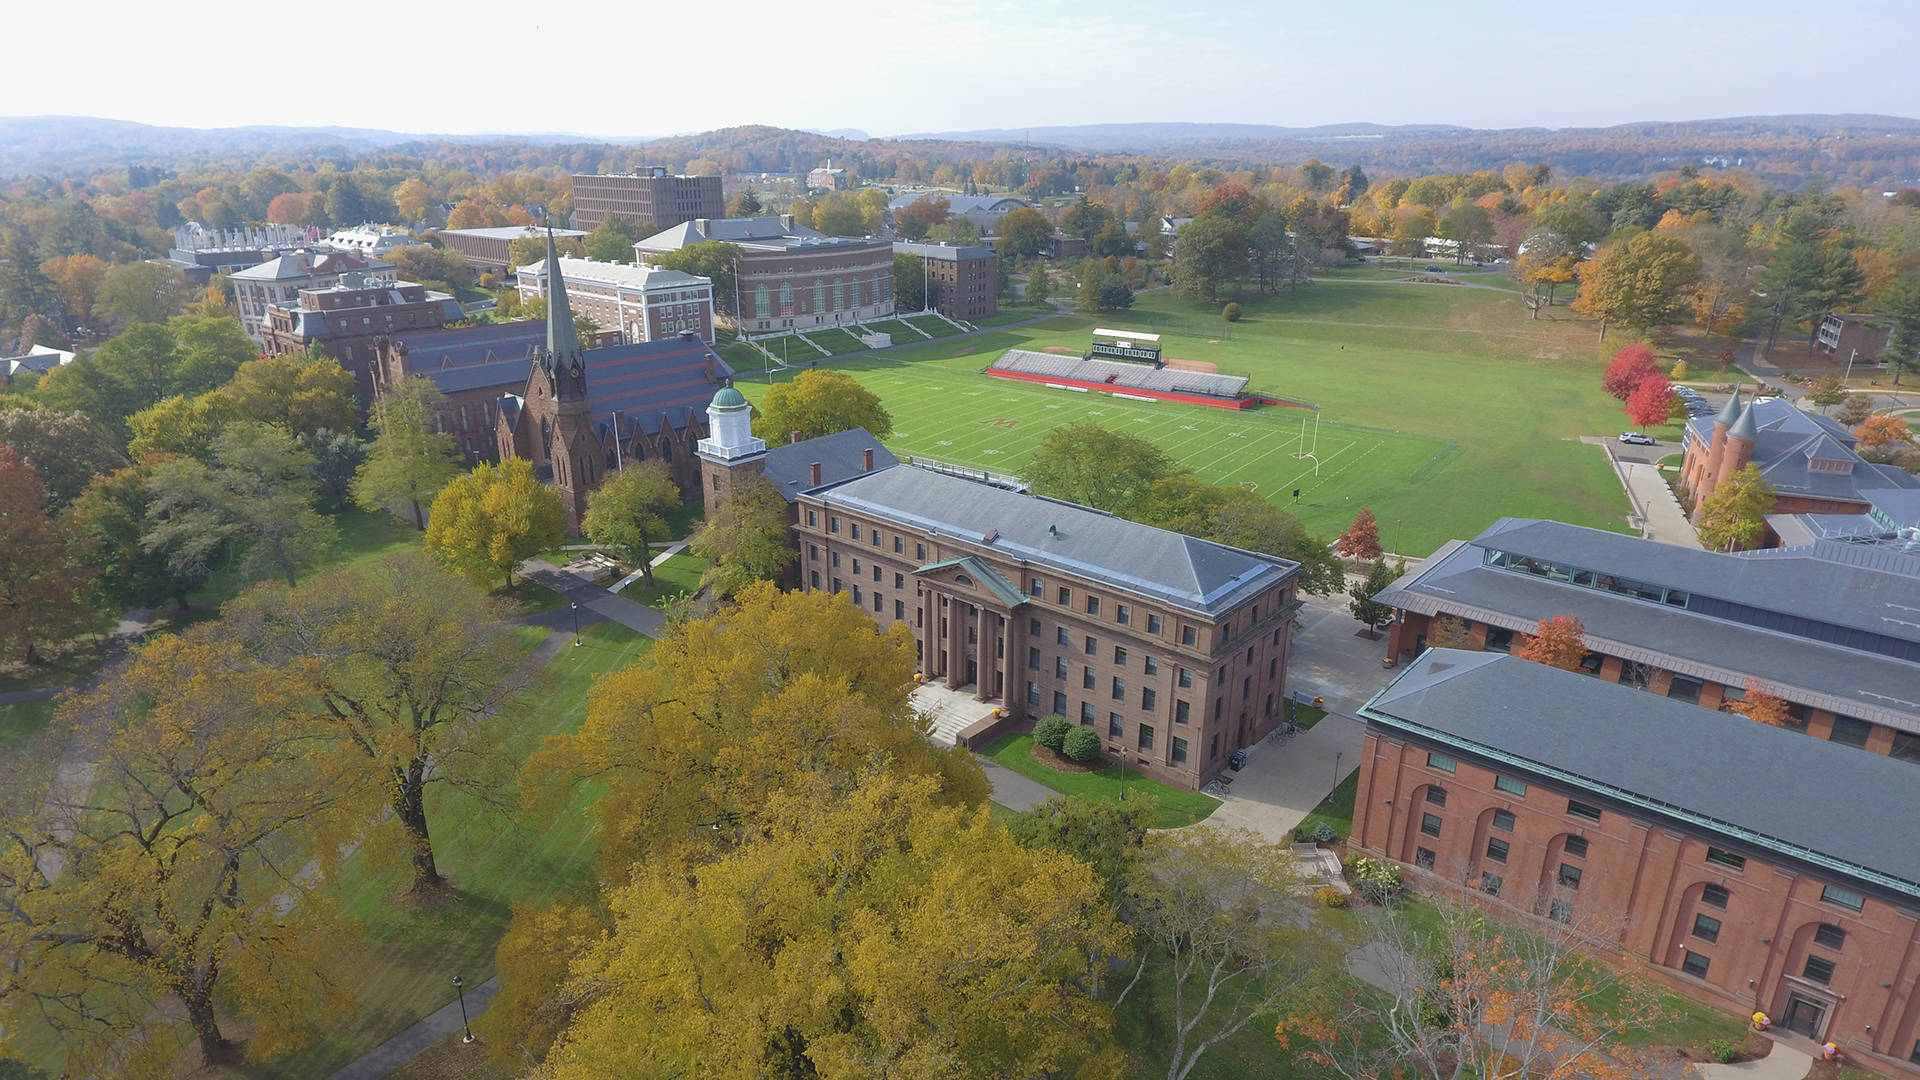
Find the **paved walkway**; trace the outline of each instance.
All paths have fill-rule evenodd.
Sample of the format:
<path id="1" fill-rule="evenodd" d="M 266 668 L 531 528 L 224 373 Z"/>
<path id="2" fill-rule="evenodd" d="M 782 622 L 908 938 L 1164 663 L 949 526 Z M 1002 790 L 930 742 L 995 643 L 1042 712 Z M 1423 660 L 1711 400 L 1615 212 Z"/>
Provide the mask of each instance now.
<path id="1" fill-rule="evenodd" d="M 1770 1034 L 1774 1044 L 1767 1056 L 1751 1061 L 1729 1064 L 1698 1062 L 1694 1066 L 1702 1080 L 1804 1080 L 1809 1074 L 1815 1059 L 1812 1055 Z"/>
<path id="2" fill-rule="evenodd" d="M 983 758 L 978 758 L 979 762 L 989 781 L 992 789 L 991 801 L 1016 811 L 1033 809 L 1059 793 L 1029 778 Z"/>
<path id="3" fill-rule="evenodd" d="M 1616 469 L 1622 477 L 1625 488 L 1642 511 L 1641 530 L 1646 538 L 1672 545 L 1698 549 L 1702 547 L 1695 529 L 1657 466 L 1643 463 L 1615 461 Z"/>
<path id="4" fill-rule="evenodd" d="M 454 1000 L 381 1045 L 332 1074 L 328 1080 L 381 1080 L 432 1046 L 464 1029 L 460 1001 L 457 995 Z M 494 978 L 476 986 L 467 987 L 465 994 L 465 1012 L 470 1019 L 485 1012 L 491 999 L 499 990 L 498 979 Z M 485 1052 L 477 1045 L 470 1048 L 477 1057 Z"/>
<path id="5" fill-rule="evenodd" d="M 649 562 L 649 569 L 657 569 L 673 556 L 686 549 L 690 541 L 680 540 L 669 545 Z M 608 587 L 608 591 L 617 594 L 635 581 L 643 579 L 644 575 L 639 571 L 635 571 Z"/>
<path id="6" fill-rule="evenodd" d="M 529 559 L 521 565 L 524 577 L 555 591 L 580 608 L 582 628 L 596 621 L 613 621 L 650 638 L 659 639 L 665 633 L 666 619 L 661 612 L 616 595 L 593 583 L 538 559 Z M 570 607 L 543 614 L 540 624 L 570 629 L 572 613 Z"/>

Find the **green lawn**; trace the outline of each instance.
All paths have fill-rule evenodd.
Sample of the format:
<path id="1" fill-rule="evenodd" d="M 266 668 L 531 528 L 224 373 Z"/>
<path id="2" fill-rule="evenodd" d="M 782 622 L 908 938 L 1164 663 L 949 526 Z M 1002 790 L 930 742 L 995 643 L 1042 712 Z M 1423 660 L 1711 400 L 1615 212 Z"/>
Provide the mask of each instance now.
<path id="1" fill-rule="evenodd" d="M 0 751 L 16 747 L 44 730 L 54 715 L 55 705 L 54 698 L 0 705 Z"/>
<path id="2" fill-rule="evenodd" d="M 943 319 L 933 315 L 904 316 L 903 320 L 936 338 L 945 337 L 964 332 Z"/>
<path id="3" fill-rule="evenodd" d="M 921 335 L 914 332 L 913 328 L 897 319 L 887 319 L 864 324 L 866 329 L 891 334 L 894 346 L 924 341 Z"/>
<path id="4" fill-rule="evenodd" d="M 837 328 L 827 328 L 806 331 L 806 337 L 817 345 L 836 355 L 847 353 L 865 351 L 868 347 L 847 331 Z"/>
<path id="5" fill-rule="evenodd" d="M 1332 826 L 1339 837 L 1344 838 L 1351 834 L 1357 793 L 1358 771 L 1357 766 L 1308 814 L 1299 827 L 1309 834 L 1322 821 Z"/>
<path id="6" fill-rule="evenodd" d="M 1204 820 L 1220 805 L 1219 801 L 1205 794 L 1188 792 L 1146 778 L 1136 771 L 1116 764 L 1088 773 L 1055 770 L 1034 760 L 1031 755 L 1032 738 L 1031 734 L 1014 734 L 999 740 L 982 754 L 989 760 L 1062 793 L 1107 799 L 1118 798 L 1128 793 L 1153 795 L 1158 801 L 1154 828 L 1174 828 Z"/>
<path id="7" fill-rule="evenodd" d="M 327 1023 L 327 1036 L 304 1051 L 243 1072 L 247 1078 L 305 1078 L 326 1075 L 452 1000 L 450 978 L 457 971 L 473 986 L 494 975 L 494 947 L 510 919 L 511 902 L 540 902 L 589 881 L 595 844 L 583 810 L 590 798 L 583 791 L 566 811 L 548 820 L 529 819 L 509 792 L 504 805 L 491 805 L 468 793 L 441 786 L 429 795 L 437 863 L 458 889 L 455 900 L 425 910 L 394 901 L 407 882 L 404 868 L 376 867 L 360 854 L 349 860 L 334 885 L 345 911 L 366 925 L 371 955 L 359 969 L 358 1011 Z M 652 643 L 617 624 L 596 624 L 583 631 L 581 646 L 562 650 L 547 667 L 548 680 L 536 693 L 537 706 L 522 721 L 528 736 L 576 730 L 583 720 L 587 692 L 597 675 L 627 666 Z"/>
<path id="8" fill-rule="evenodd" d="M 647 588 L 644 581 L 635 581 L 620 594 L 630 600 L 650 607 L 661 608 L 665 603 L 681 593 L 695 591 L 708 565 L 708 560 L 681 551 L 653 569 L 654 584 Z"/>
<path id="9" fill-rule="evenodd" d="M 1597 386 L 1604 362 L 1591 324 L 1559 308 L 1531 321 L 1515 296 L 1489 290 L 1405 287 L 1326 279 L 1290 297 L 1243 298 L 1244 318 L 1227 332 L 1214 307 L 1186 301 L 1164 290 L 1141 295 L 1132 311 L 1091 317 L 1074 315 L 952 342 L 923 342 L 836 364 L 879 395 L 895 419 L 890 449 L 1017 475 L 1050 428 L 1088 419 L 1155 439 L 1186 467 L 1212 482 L 1253 484 L 1321 535 L 1344 529 L 1362 504 L 1372 507 L 1391 550 L 1424 555 L 1449 538 L 1474 536 L 1502 515 L 1542 517 L 1622 531 L 1628 505 L 1601 449 L 1578 442 L 1580 435 L 1615 435 L 1628 426 L 1618 404 Z M 1318 405 L 1317 462 L 1296 456 L 1313 438 L 1313 412 L 1280 406 L 1239 412 L 1187 405 L 1128 401 L 982 377 L 979 372 L 1010 347 L 1084 349 L 1095 323 L 1161 333 L 1167 357 L 1214 362 L 1224 373 L 1249 375 L 1251 390 Z M 1653 429 L 1657 438 L 1678 439 L 1674 427 Z"/>
<path id="10" fill-rule="evenodd" d="M 1302 731 L 1309 730 L 1327 715 L 1325 710 L 1314 706 L 1290 701 L 1289 705 L 1292 721 Z"/>
<path id="11" fill-rule="evenodd" d="M 1115 1041 L 1127 1052 L 1132 1066 L 1129 1075 L 1140 1080 L 1165 1076 L 1173 1045 L 1171 1037 L 1175 1022 L 1172 975 L 1169 966 L 1163 961 L 1152 966 L 1115 1012 Z M 1234 1036 L 1210 1048 L 1189 1075 L 1189 1080 L 1292 1080 L 1327 1076 L 1324 1072 L 1307 1063 L 1296 1062 L 1274 1036 L 1276 1018 L 1255 1019 Z M 1203 985 L 1187 987 L 1188 994 L 1205 993 Z M 1216 1003 L 1215 1009 L 1224 1010 L 1230 1003 L 1230 998 Z M 1115 980 L 1123 984 L 1132 975 L 1130 970 Z M 1192 996 L 1186 1001 L 1189 1012 L 1194 1008 Z"/>

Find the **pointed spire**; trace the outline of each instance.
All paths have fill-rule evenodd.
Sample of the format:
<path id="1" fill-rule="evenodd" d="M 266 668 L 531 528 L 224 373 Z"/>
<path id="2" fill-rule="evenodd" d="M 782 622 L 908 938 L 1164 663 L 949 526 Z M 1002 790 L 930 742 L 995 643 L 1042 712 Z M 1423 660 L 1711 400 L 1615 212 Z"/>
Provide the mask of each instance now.
<path id="1" fill-rule="evenodd" d="M 1757 425 L 1754 415 L 1754 409 L 1752 405 L 1748 405 L 1740 414 L 1726 436 L 1730 439 L 1754 440 L 1757 435 Z"/>
<path id="2" fill-rule="evenodd" d="M 546 269 L 548 289 L 547 350 L 552 363 L 558 366 L 564 364 L 567 358 L 580 352 L 581 347 L 564 284 L 550 223 L 547 229 L 547 246 Z"/>
<path id="3" fill-rule="evenodd" d="M 1715 425 L 1729 427 L 1734 423 L 1741 413 L 1742 405 L 1739 389 L 1736 387 L 1735 391 L 1721 411 L 1714 418 Z"/>

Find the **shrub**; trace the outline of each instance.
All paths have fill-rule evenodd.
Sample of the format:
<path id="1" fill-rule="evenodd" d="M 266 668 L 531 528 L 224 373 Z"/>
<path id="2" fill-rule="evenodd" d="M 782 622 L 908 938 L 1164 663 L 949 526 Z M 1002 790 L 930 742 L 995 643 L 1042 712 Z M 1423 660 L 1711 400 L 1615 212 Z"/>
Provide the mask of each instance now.
<path id="1" fill-rule="evenodd" d="M 1240 321 L 1242 314 L 1241 306 L 1236 302 L 1229 302 L 1224 306 L 1222 314 L 1225 321 L 1230 323 Z"/>
<path id="2" fill-rule="evenodd" d="M 1064 740 L 1073 726 L 1062 716 L 1055 714 L 1044 717 L 1036 723 L 1033 734 L 1036 742 L 1040 745 L 1057 752 L 1062 751 Z"/>
<path id="3" fill-rule="evenodd" d="M 1313 828 L 1312 839 L 1314 843 L 1334 843 L 1338 838 L 1337 832 L 1329 822 L 1321 821 Z"/>
<path id="4" fill-rule="evenodd" d="M 1085 763 L 1098 758 L 1101 752 L 1101 739 L 1091 727 L 1076 726 L 1066 733 L 1063 744 L 1063 753 L 1073 761 Z"/>
<path id="5" fill-rule="evenodd" d="M 1689 373 L 1689 367 L 1685 359 L 1680 359 L 1674 364 L 1669 374 L 1670 380 L 1677 382 L 1687 380 Z"/>
<path id="6" fill-rule="evenodd" d="M 1372 903 L 1385 905 L 1392 902 L 1402 891 L 1403 883 L 1400 869 L 1393 864 L 1361 855 L 1353 855 L 1347 861 L 1347 867 L 1357 891 Z"/>
<path id="7" fill-rule="evenodd" d="M 1723 1039 L 1714 1039 L 1709 1042 L 1708 1047 L 1711 1055 L 1715 1061 L 1724 1064 L 1732 1062 L 1736 1053 L 1736 1048 L 1730 1041 Z"/>
<path id="8" fill-rule="evenodd" d="M 1348 902 L 1348 896 L 1332 886 L 1322 886 L 1316 890 L 1315 895 L 1316 901 L 1323 907 L 1333 909 L 1345 908 Z"/>

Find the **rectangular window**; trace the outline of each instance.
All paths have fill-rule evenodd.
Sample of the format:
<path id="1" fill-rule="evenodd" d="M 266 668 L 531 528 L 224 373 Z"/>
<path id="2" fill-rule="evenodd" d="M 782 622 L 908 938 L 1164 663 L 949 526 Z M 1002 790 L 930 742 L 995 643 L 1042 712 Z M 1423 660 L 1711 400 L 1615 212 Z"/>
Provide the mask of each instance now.
<path id="1" fill-rule="evenodd" d="M 1086 610 L 1088 614 L 1093 615 L 1099 614 L 1100 608 L 1100 598 L 1093 596 L 1086 597 Z"/>
<path id="2" fill-rule="evenodd" d="M 1127 650 L 1123 647 L 1115 646 L 1113 663 L 1117 666 L 1125 667 L 1127 661 Z"/>
<path id="3" fill-rule="evenodd" d="M 857 608 L 863 604 L 863 593 L 860 586 L 855 585 L 853 589 L 852 596 L 853 602 Z"/>
<path id="4" fill-rule="evenodd" d="M 1190 724 L 1190 703 L 1183 700 L 1176 700 L 1175 717 L 1176 724 Z"/>
<path id="5" fill-rule="evenodd" d="M 1507 861 L 1510 849 L 1508 842 L 1497 838 L 1489 838 L 1486 849 L 1486 859 L 1503 864 Z"/>
<path id="6" fill-rule="evenodd" d="M 894 575 L 894 588 L 899 589 L 904 588 L 904 576 L 900 573 L 896 572 Z"/>
<path id="7" fill-rule="evenodd" d="M 809 544 L 808 549 L 809 554 L 808 557 L 810 562 L 815 562 L 819 561 L 819 550 L 816 545 Z"/>
<path id="8" fill-rule="evenodd" d="M 1677 674 L 1672 677 L 1667 698 L 1697 705 L 1705 683 L 1697 678 Z"/>
<path id="9" fill-rule="evenodd" d="M 1175 763 L 1185 763 L 1188 759 L 1188 742 L 1182 738 L 1175 737 L 1172 741 L 1171 760 Z"/>
<path id="10" fill-rule="evenodd" d="M 1095 709 L 1091 702 L 1082 702 L 1080 708 L 1080 722 L 1085 725 L 1091 725 L 1095 719 Z"/>
<path id="11" fill-rule="evenodd" d="M 1821 923 L 1816 928 L 1814 939 L 1815 944 L 1837 951 L 1843 950 L 1846 934 L 1843 929 L 1833 924 Z"/>
<path id="12" fill-rule="evenodd" d="M 1692 936 L 1711 943 L 1716 941 L 1721 928 L 1721 922 L 1717 919 L 1701 914 L 1696 916 L 1691 932 Z"/>
<path id="13" fill-rule="evenodd" d="M 1442 820 L 1440 816 L 1430 813 L 1424 813 L 1422 819 L 1421 832 L 1426 835 L 1436 837 L 1441 834 Z"/>
<path id="14" fill-rule="evenodd" d="M 1157 706 L 1157 692 L 1151 688 L 1143 688 L 1142 693 L 1141 708 L 1146 711 L 1154 711 Z"/>
<path id="15" fill-rule="evenodd" d="M 1589 841 L 1582 837 L 1570 836 L 1565 839 L 1563 850 L 1567 856 L 1584 858 L 1588 854 L 1589 848 Z"/>
<path id="16" fill-rule="evenodd" d="M 810 526 L 817 526 L 817 512 L 813 510 L 807 510 L 807 524 Z"/>
<path id="17" fill-rule="evenodd" d="M 1029 628 L 1030 635 L 1037 638 L 1041 633 L 1042 629 L 1040 620 L 1036 619 L 1030 619 Z"/>
<path id="18" fill-rule="evenodd" d="M 1482 892 L 1495 897 L 1499 896 L 1503 885 L 1503 876 L 1489 872 L 1482 872 L 1480 887 Z"/>
<path id="19" fill-rule="evenodd" d="M 1865 747 L 1873 725 L 1867 721 L 1844 715 L 1835 715 L 1829 741 L 1853 747 Z"/>
<path id="20" fill-rule="evenodd" d="M 1149 634 L 1157 636 L 1162 633 L 1162 620 L 1159 615 L 1149 614 L 1148 619 L 1148 630 Z"/>
<path id="21" fill-rule="evenodd" d="M 1095 682 L 1095 676 L 1092 668 L 1088 667 L 1083 667 L 1083 689 L 1094 690 Z"/>
<path id="22" fill-rule="evenodd" d="M 894 600 L 894 620 L 904 620 L 905 614 L 905 609 L 904 602 L 900 600 Z"/>
<path id="23" fill-rule="evenodd" d="M 1438 753 L 1430 752 L 1427 757 L 1427 767 L 1451 774 L 1456 771 L 1457 765 L 1455 759 Z"/>
<path id="24" fill-rule="evenodd" d="M 1557 882 L 1560 886 L 1572 890 L 1578 890 L 1583 872 L 1581 868 L 1568 863 L 1562 863 L 1559 868 Z"/>
<path id="25" fill-rule="evenodd" d="M 1838 887 L 1829 885 L 1824 887 L 1821 894 L 1821 901 L 1839 906 L 1855 912 L 1862 912 L 1865 898 L 1860 895 Z"/>
<path id="26" fill-rule="evenodd" d="M 904 554 L 904 542 L 902 537 L 896 535 L 894 539 L 894 544 L 893 549 L 896 554 Z"/>
<path id="27" fill-rule="evenodd" d="M 881 546 L 882 536 L 879 530 L 876 528 L 871 531 L 871 545 L 877 547 Z"/>
<path id="28" fill-rule="evenodd" d="M 1111 693 L 1112 700 L 1121 701 L 1125 700 L 1126 692 L 1124 679 L 1116 676 L 1112 678 Z"/>
<path id="29" fill-rule="evenodd" d="M 1064 716 L 1067 710 L 1067 696 L 1062 692 L 1056 690 L 1053 694 L 1053 713 Z"/>
<path id="30" fill-rule="evenodd" d="M 1731 893 L 1723 886 L 1715 884 L 1704 885 L 1701 899 L 1702 903 L 1715 908 L 1724 910 L 1728 905 Z"/>
<path id="31" fill-rule="evenodd" d="M 1492 817 L 1492 827 L 1501 831 L 1511 832 L 1515 824 L 1515 817 L 1511 812 L 1504 810 L 1495 810 Z"/>
<path id="32" fill-rule="evenodd" d="M 1177 685 L 1181 688 L 1191 688 L 1193 685 L 1193 674 L 1191 670 L 1181 667 L 1177 673 Z"/>
<path id="33" fill-rule="evenodd" d="M 1028 667 L 1037 671 L 1040 667 L 1040 651 L 1034 647 L 1030 647 L 1028 657 Z"/>
<path id="34" fill-rule="evenodd" d="M 1122 625 L 1126 625 L 1130 623 L 1130 606 L 1125 604 L 1118 604 L 1116 607 L 1116 622 Z"/>
<path id="35" fill-rule="evenodd" d="M 874 582 L 881 582 L 882 578 L 883 568 L 876 564 L 871 567 Z"/>
<path id="36" fill-rule="evenodd" d="M 832 580 L 832 591 L 836 593 L 843 591 L 843 584 L 841 579 L 835 576 Z"/>
<path id="37" fill-rule="evenodd" d="M 1569 815 L 1595 821 L 1601 820 L 1601 812 L 1599 808 L 1573 800 L 1569 800 L 1567 812 Z"/>
<path id="38" fill-rule="evenodd" d="M 1070 605 L 1071 599 L 1071 589 L 1067 587 L 1060 587 L 1057 592 L 1058 602 L 1061 606 L 1066 606 Z"/>
<path id="39" fill-rule="evenodd" d="M 1117 739 L 1122 736 L 1124 723 L 1123 719 L 1119 713 L 1109 713 L 1109 720 L 1108 737 Z"/>
<path id="40" fill-rule="evenodd" d="M 1446 789 L 1437 785 L 1432 785 L 1427 788 L 1424 801 L 1437 807 L 1445 808 L 1448 793 Z"/>
<path id="41" fill-rule="evenodd" d="M 1732 870 L 1739 871 L 1744 870 L 1746 860 L 1743 856 L 1715 847 L 1709 847 L 1705 857 L 1707 862 Z"/>
<path id="42" fill-rule="evenodd" d="M 924 561 L 926 557 L 926 546 L 923 544 L 916 544 L 916 557 L 920 560 Z"/>
<path id="43" fill-rule="evenodd" d="M 841 567 L 841 557 L 839 552 L 830 552 L 830 563 L 835 568 Z"/>
<path id="44" fill-rule="evenodd" d="M 1682 970 L 1686 973 L 1697 978 L 1705 979 L 1710 965 L 1710 958 L 1688 950 L 1683 950 L 1683 957 Z"/>
<path id="45" fill-rule="evenodd" d="M 1835 965 L 1833 961 L 1823 957 L 1810 955 L 1806 959 L 1802 974 L 1805 979 L 1825 985 L 1829 984 L 1835 970 Z"/>
<path id="46" fill-rule="evenodd" d="M 1416 849 L 1415 866 L 1420 869 L 1430 871 L 1434 868 L 1436 860 L 1436 853 L 1430 849 L 1422 847 Z"/>
<path id="47" fill-rule="evenodd" d="M 862 572 L 862 564 L 859 558 L 854 558 L 852 561 L 852 572 L 857 575 Z"/>
<path id="48" fill-rule="evenodd" d="M 1485 651 L 1510 652 L 1515 632 L 1509 629 L 1490 627 L 1486 638 Z"/>
<path id="49" fill-rule="evenodd" d="M 1070 634 L 1068 629 L 1063 626 L 1056 629 L 1056 641 L 1058 645 L 1065 646 L 1070 646 Z"/>
<path id="50" fill-rule="evenodd" d="M 1055 678 L 1063 680 L 1069 677 L 1069 663 L 1065 657 L 1056 657 L 1055 666 Z"/>
<path id="51" fill-rule="evenodd" d="M 861 538 L 861 527 L 859 523 L 851 523 L 851 539 L 856 541 Z"/>
<path id="52" fill-rule="evenodd" d="M 1549 917 L 1554 921 L 1564 924 L 1570 924 L 1573 917 L 1573 905 L 1571 901 L 1564 899 L 1552 899 L 1550 903 Z"/>
<path id="53" fill-rule="evenodd" d="M 814 589 L 818 589 L 821 587 L 820 580 L 820 573 L 816 570 L 810 572 L 810 586 Z"/>
<path id="54" fill-rule="evenodd" d="M 1097 650 L 1097 639 L 1088 635 L 1084 642 L 1084 653 L 1090 656 L 1095 654 Z"/>
<path id="55" fill-rule="evenodd" d="M 1027 684 L 1027 704 L 1037 707 L 1040 703 L 1040 689 L 1037 683 L 1029 681 Z"/>
<path id="56" fill-rule="evenodd" d="M 1044 597 L 1044 585 L 1042 579 L 1036 577 L 1030 579 L 1029 594 L 1035 597 Z"/>
<path id="57" fill-rule="evenodd" d="M 1494 786 L 1498 790 L 1512 795 L 1524 797 L 1527 791 L 1527 785 L 1523 782 L 1503 776 L 1496 776 Z"/>
<path id="58" fill-rule="evenodd" d="M 836 516 L 829 519 L 829 531 L 837 535 L 840 531 L 840 521 Z"/>
<path id="59" fill-rule="evenodd" d="M 1197 631 L 1192 625 L 1183 625 L 1182 629 L 1181 642 L 1183 646 L 1192 646 L 1196 644 L 1197 638 Z"/>
<path id="60" fill-rule="evenodd" d="M 1155 732 L 1154 728 L 1150 725 L 1143 724 L 1138 727 L 1137 745 L 1139 749 L 1144 751 L 1153 749 Z"/>
<path id="61" fill-rule="evenodd" d="M 1143 662 L 1143 669 L 1145 674 L 1150 676 L 1157 675 L 1159 666 L 1156 658 L 1152 656 L 1146 656 Z"/>
<path id="62" fill-rule="evenodd" d="M 882 594 L 876 592 L 873 595 L 873 610 L 877 613 L 882 612 L 884 600 Z"/>

